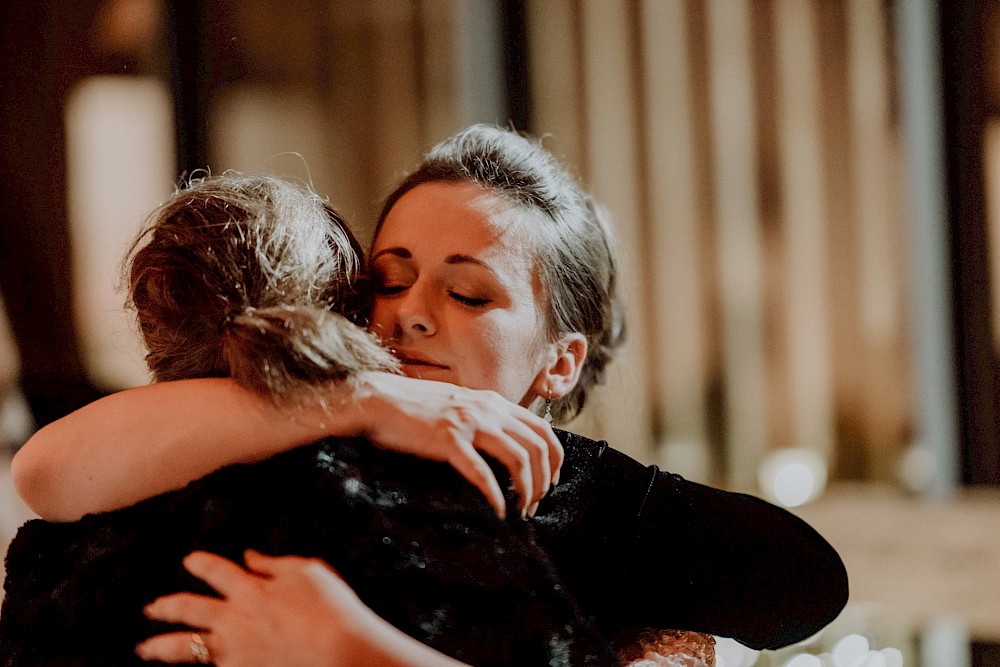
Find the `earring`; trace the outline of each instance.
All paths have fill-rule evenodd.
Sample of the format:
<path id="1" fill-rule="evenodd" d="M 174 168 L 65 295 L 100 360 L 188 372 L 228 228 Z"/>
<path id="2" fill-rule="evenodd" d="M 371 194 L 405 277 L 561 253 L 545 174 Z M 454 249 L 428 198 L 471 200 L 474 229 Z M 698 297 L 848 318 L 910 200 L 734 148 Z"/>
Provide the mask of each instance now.
<path id="1" fill-rule="evenodd" d="M 551 425 L 553 422 L 553 417 L 551 411 L 551 389 L 548 389 L 548 394 L 545 403 L 545 411 L 543 417 L 546 422 Z"/>

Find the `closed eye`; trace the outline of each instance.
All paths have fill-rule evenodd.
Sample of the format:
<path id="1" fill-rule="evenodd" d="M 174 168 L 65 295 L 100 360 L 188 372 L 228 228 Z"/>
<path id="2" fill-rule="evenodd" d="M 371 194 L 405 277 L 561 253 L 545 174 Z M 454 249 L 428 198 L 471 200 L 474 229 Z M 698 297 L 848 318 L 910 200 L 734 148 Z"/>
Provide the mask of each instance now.
<path id="1" fill-rule="evenodd" d="M 449 295 L 458 302 L 471 307 L 481 307 L 491 303 L 491 299 L 484 298 L 470 297 L 453 291 L 449 291 Z"/>
<path id="2" fill-rule="evenodd" d="M 375 294 L 382 296 L 389 296 L 398 294 L 409 288 L 409 285 L 405 284 L 386 284 L 376 281 L 374 287 Z"/>

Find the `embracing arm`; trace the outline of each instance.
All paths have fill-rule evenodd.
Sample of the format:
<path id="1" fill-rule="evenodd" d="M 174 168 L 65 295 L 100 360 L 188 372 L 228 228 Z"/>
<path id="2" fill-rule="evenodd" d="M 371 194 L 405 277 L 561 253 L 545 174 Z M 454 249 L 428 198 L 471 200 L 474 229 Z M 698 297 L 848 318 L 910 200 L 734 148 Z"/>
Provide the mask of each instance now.
<path id="1" fill-rule="evenodd" d="M 833 547 L 805 522 L 788 511 L 752 496 L 718 490 L 652 468 L 654 476 L 641 505 L 635 543 L 628 558 L 630 564 L 621 587 L 623 607 L 633 614 L 635 623 L 690 629 L 730 637 L 754 649 L 776 649 L 808 638 L 830 623 L 846 605 L 848 594 L 847 570 Z M 624 465 L 625 456 L 610 449 L 605 464 Z"/>
<path id="2" fill-rule="evenodd" d="M 111 510 L 174 489 L 228 464 L 254 462 L 327 436 L 367 436 L 383 447 L 450 463 L 485 494 L 501 516 L 505 510 L 504 496 L 494 475 L 478 451 L 490 454 L 509 469 L 520 495 L 523 512 L 545 494 L 562 461 L 562 449 L 548 425 L 536 415 L 501 398 L 498 394 L 382 373 L 365 373 L 350 383 L 330 384 L 325 397 L 327 408 L 318 405 L 280 408 L 228 379 L 202 379 L 153 384 L 107 396 L 38 431 L 18 452 L 11 467 L 15 485 L 26 504 L 44 518 L 57 521 L 74 520 L 87 513 Z"/>
<path id="3" fill-rule="evenodd" d="M 818 632 L 841 612 L 848 598 L 847 572 L 834 548 L 806 523 L 788 511 L 751 496 L 708 487 L 643 464 L 601 443 L 571 433 L 559 432 L 568 454 L 560 483 L 543 503 L 535 523 L 536 535 L 551 555 L 570 589 L 608 637 L 644 629 L 684 629 L 732 638 L 754 649 L 771 649 L 795 643 Z"/>
<path id="4" fill-rule="evenodd" d="M 148 385 L 109 395 L 41 429 L 19 450 L 12 463 L 12 476 L 17 490 L 26 503 L 43 518 L 59 521 L 75 520 L 86 513 L 115 509 L 181 486 L 227 464 L 261 460 L 273 454 L 322 437 L 321 423 L 332 429 L 340 424 L 345 435 L 358 425 L 347 423 L 352 415 L 347 411 L 337 411 L 341 418 L 325 425 L 316 414 L 284 413 L 268 401 L 227 379 L 199 379 Z"/>

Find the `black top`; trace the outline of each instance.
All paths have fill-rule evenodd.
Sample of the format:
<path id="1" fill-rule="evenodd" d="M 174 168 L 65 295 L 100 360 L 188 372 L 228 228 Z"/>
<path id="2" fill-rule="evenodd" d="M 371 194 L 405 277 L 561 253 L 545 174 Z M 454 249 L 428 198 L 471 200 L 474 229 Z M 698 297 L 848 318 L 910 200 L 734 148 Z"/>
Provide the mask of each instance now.
<path id="1" fill-rule="evenodd" d="M 560 482 L 541 503 L 534 524 L 535 534 L 586 611 L 593 614 L 607 637 L 624 630 L 639 627 L 683 629 L 729 637 L 757 650 L 779 648 L 808 638 L 834 620 L 848 600 L 847 572 L 837 552 L 814 529 L 790 512 L 752 496 L 718 490 L 642 464 L 607 445 L 570 433 L 557 431 L 567 453 Z"/>
<path id="2" fill-rule="evenodd" d="M 835 552 L 818 534 L 790 513 L 751 497 L 714 490 L 644 466 L 604 444 L 559 431 L 566 450 L 561 482 L 544 500 L 534 521 L 498 521 L 483 497 L 447 465 L 376 450 L 363 441 L 326 440 L 250 466 L 230 466 L 184 488 L 120 510 L 61 525 L 32 520 L 20 530 L 8 552 L 7 594 L 0 618 L 0 665 L 128 663 L 135 643 L 170 626 L 147 622 L 138 610 L 156 596 L 182 589 L 208 591 L 180 568 L 180 558 L 196 547 L 238 559 L 244 548 L 321 557 L 334 565 L 368 605 L 403 631 L 448 654 L 474 664 L 605 664 L 613 661 L 601 639 L 644 627 L 671 627 L 729 636 L 755 648 L 773 648 L 808 637 L 834 618 L 847 600 L 846 572 Z"/>

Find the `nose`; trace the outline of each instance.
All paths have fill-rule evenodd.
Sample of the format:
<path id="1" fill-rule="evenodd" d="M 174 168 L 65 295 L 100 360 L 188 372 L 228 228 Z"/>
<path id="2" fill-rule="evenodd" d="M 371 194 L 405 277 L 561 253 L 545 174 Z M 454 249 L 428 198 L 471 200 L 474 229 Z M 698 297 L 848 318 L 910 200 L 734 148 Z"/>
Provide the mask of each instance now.
<path id="1" fill-rule="evenodd" d="M 422 286 L 414 285 L 402 296 L 398 302 L 397 318 L 396 325 L 399 329 L 398 334 L 404 336 L 408 335 L 427 336 L 433 335 L 436 331 L 436 322 L 433 316 L 429 298 Z"/>

